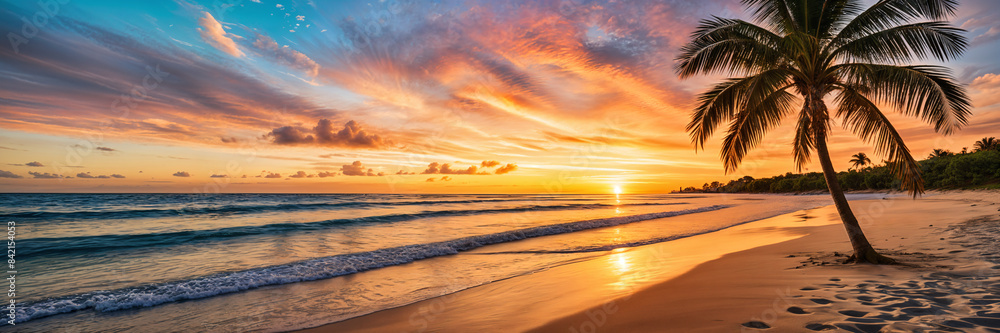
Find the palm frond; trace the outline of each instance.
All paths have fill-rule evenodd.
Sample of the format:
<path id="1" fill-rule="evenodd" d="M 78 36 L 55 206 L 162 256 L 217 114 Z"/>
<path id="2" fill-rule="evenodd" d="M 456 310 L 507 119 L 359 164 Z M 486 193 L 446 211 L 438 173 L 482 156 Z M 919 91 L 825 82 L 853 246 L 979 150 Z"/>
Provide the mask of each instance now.
<path id="1" fill-rule="evenodd" d="M 971 111 L 971 101 L 964 87 L 958 83 L 947 68 L 938 66 L 903 66 L 860 64 L 836 65 L 834 69 L 844 74 L 846 84 L 856 87 L 867 87 L 871 92 L 867 94 L 877 102 L 888 104 L 906 115 L 918 117 L 924 121 L 935 126 L 935 130 L 945 134 L 949 134 L 967 124 Z"/>
<path id="2" fill-rule="evenodd" d="M 704 144 L 712 135 L 717 127 L 723 122 L 730 121 L 739 110 L 747 105 L 754 105 L 764 99 L 770 91 L 776 90 L 778 86 L 787 81 L 788 71 L 781 69 L 773 69 L 754 76 L 739 78 L 731 78 L 714 86 L 698 96 L 698 104 L 686 129 L 689 133 L 696 148 L 704 148 Z"/>
<path id="3" fill-rule="evenodd" d="M 796 171 L 801 171 L 809 162 L 811 158 L 811 153 L 815 146 L 814 137 L 812 129 L 813 120 L 809 112 L 803 110 L 799 115 L 799 119 L 796 126 L 796 132 L 793 141 L 793 154 Z"/>
<path id="4" fill-rule="evenodd" d="M 788 83 L 788 71 L 775 70 L 754 77 L 751 85 L 747 87 L 745 106 L 734 115 L 723 142 L 721 157 L 727 172 L 731 172 L 737 169 L 748 152 L 761 141 L 768 130 L 780 124 L 782 118 L 789 113 L 794 104 L 796 96 L 786 91 L 794 85 Z"/>
<path id="5" fill-rule="evenodd" d="M 765 23 L 772 28 L 779 32 L 784 33 L 800 30 L 799 23 L 789 7 L 788 1 L 782 0 L 742 0 L 743 4 L 752 10 L 754 19 Z"/>
<path id="6" fill-rule="evenodd" d="M 807 6 L 803 9 L 807 11 L 809 24 L 807 33 L 821 39 L 825 39 L 831 37 L 850 21 L 854 17 L 863 11 L 864 8 L 862 2 L 858 0 L 827 0 L 822 2 L 822 6 Z"/>
<path id="7" fill-rule="evenodd" d="M 902 188 L 915 196 L 924 192 L 920 166 L 910 153 L 902 138 L 886 117 L 870 99 L 865 96 L 866 88 L 856 86 L 844 85 L 837 96 L 835 101 L 839 106 L 837 117 L 843 118 L 843 125 L 865 141 L 874 145 L 877 154 L 885 156 L 889 166 L 902 182 Z"/>
<path id="8" fill-rule="evenodd" d="M 942 20 L 954 14 L 958 4 L 958 0 L 881 0 L 862 12 L 842 28 L 834 40 L 854 39 L 861 36 L 870 34 L 917 19 Z"/>
<path id="9" fill-rule="evenodd" d="M 739 76 L 754 74 L 776 65 L 781 61 L 781 55 L 777 49 L 781 38 L 769 30 L 741 20 L 737 20 L 714 17 L 711 19 L 702 21 L 698 28 L 692 35 L 691 41 L 682 47 L 680 55 L 676 58 L 677 62 L 675 70 L 682 78 L 700 74 L 722 73 Z"/>
<path id="10" fill-rule="evenodd" d="M 871 33 L 852 40 L 846 41 L 841 45 L 835 45 L 835 49 L 831 53 L 831 57 L 841 59 L 846 62 L 870 62 L 892 64 L 909 62 L 919 59 L 925 59 L 931 56 L 943 61 L 956 58 L 964 52 L 968 45 L 968 40 L 963 34 L 965 30 L 953 27 L 947 22 L 935 21 L 902 25 Z"/>

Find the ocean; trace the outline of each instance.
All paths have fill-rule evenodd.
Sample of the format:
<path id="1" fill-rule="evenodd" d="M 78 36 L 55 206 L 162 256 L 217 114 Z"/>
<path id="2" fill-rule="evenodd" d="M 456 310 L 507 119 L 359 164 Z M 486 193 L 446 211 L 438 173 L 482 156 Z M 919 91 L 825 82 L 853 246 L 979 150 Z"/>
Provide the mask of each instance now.
<path id="1" fill-rule="evenodd" d="M 16 224 L 16 329 L 25 332 L 131 332 L 164 331 L 189 332 L 283 331 L 322 325 L 554 267 L 603 256 L 611 251 L 706 233 L 773 216 L 830 204 L 827 195 L 672 194 L 668 195 L 429 195 L 407 194 L 0 194 L 0 218 Z M 708 219 L 698 217 L 706 212 L 725 212 Z"/>

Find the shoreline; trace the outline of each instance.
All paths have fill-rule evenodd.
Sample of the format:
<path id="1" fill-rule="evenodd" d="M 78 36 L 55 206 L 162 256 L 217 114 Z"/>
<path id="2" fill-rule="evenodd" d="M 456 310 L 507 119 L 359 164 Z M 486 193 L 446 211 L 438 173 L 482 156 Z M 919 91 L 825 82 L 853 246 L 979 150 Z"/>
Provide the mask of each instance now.
<path id="1" fill-rule="evenodd" d="M 720 231 L 672 241 L 613 251 L 590 260 L 564 265 L 349 319 L 304 330 L 299 332 L 456 331 L 477 327 L 484 330 L 549 332 L 652 331 L 665 329 L 706 332 L 729 329 L 758 330 L 741 324 L 799 330 L 808 325 L 830 325 L 839 313 L 821 315 L 819 310 L 811 310 L 809 315 L 794 315 L 770 305 L 777 298 L 804 310 L 815 304 L 801 301 L 808 297 L 802 288 L 813 290 L 809 285 L 832 284 L 821 277 L 835 275 L 845 281 L 851 276 L 911 277 L 935 266 L 929 258 L 940 258 L 973 266 L 974 258 L 941 255 L 957 249 L 955 244 L 944 244 L 916 255 L 893 249 L 909 247 L 915 239 L 923 239 L 921 246 L 946 240 L 930 237 L 974 217 L 996 214 L 997 191 L 937 192 L 916 200 L 898 198 L 856 201 L 852 205 L 871 241 L 880 249 L 906 262 L 914 262 L 924 268 L 834 264 L 834 255 L 851 250 L 832 206 L 805 210 L 744 224 Z M 959 204 L 971 208 L 936 219 L 932 226 L 905 228 L 906 216 L 919 216 Z M 848 324 L 833 327 L 850 330 L 886 320 L 861 316 Z M 616 267 L 629 264 L 633 267 L 609 275 Z M 775 294 L 780 290 L 787 291 L 784 299 Z M 876 220 L 884 215 L 892 217 L 882 222 Z M 968 206 L 977 200 L 985 204 Z"/>

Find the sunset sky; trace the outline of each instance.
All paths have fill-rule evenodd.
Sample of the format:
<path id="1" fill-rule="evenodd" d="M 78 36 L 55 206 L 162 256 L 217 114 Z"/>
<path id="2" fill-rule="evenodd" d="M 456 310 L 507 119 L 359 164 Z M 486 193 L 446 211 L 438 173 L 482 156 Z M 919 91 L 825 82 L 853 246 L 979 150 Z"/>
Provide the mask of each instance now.
<path id="1" fill-rule="evenodd" d="M 219 0 L 202 2 L 53 0 L 47 9 L 32 1 L 2 1 L 0 61 L 0 192 L 168 192 L 611 193 L 617 185 L 626 193 L 661 193 L 714 180 L 769 176 L 794 170 L 790 144 L 794 117 L 768 136 L 737 172 L 726 175 L 718 156 L 719 136 L 697 153 L 684 130 L 697 94 L 721 76 L 679 80 L 673 70 L 674 57 L 699 20 L 713 16 L 748 18 L 738 0 L 672 1 L 351 1 Z M 975 107 L 969 126 L 948 138 L 935 133 L 930 125 L 898 116 L 892 118 L 918 160 L 937 147 L 958 151 L 985 136 L 1000 136 L 1000 11 L 994 0 L 963 0 L 952 23 L 968 30 L 971 47 L 961 59 L 947 64 L 968 87 Z M 836 168 L 846 170 L 850 154 L 864 152 L 881 161 L 869 146 L 838 126 L 830 144 Z M 808 171 L 820 171 L 815 159 Z"/>

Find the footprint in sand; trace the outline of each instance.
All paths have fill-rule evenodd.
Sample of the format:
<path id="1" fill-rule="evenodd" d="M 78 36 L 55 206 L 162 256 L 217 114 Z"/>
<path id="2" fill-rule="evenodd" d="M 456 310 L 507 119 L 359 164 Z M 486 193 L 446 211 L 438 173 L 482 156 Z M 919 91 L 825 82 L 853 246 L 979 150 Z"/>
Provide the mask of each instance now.
<path id="1" fill-rule="evenodd" d="M 765 323 L 758 321 L 751 321 L 741 324 L 741 325 L 746 327 L 758 329 L 767 329 L 771 327 Z"/>
<path id="2" fill-rule="evenodd" d="M 962 321 L 974 324 L 975 325 L 992 328 L 1000 328 L 1000 319 L 994 318 L 969 317 L 968 317 L 966 318 L 962 318 Z"/>
<path id="3" fill-rule="evenodd" d="M 897 322 L 902 321 L 908 321 L 914 317 L 906 314 L 900 314 L 896 315 L 886 312 L 880 314 L 872 317 L 872 318 L 876 318 L 881 319 L 888 321 L 893 321 Z"/>
<path id="4" fill-rule="evenodd" d="M 814 331 L 832 330 L 837 328 L 835 326 L 823 324 L 813 323 L 805 326 L 805 328 Z"/>
<path id="5" fill-rule="evenodd" d="M 910 308 L 905 308 L 899 309 L 903 312 L 911 315 L 918 316 L 937 314 L 942 314 L 943 311 L 939 308 L 931 307 L 912 307 Z"/>
<path id="6" fill-rule="evenodd" d="M 861 323 L 876 324 L 881 323 L 885 323 L 885 320 L 877 318 L 847 318 L 846 321 L 850 322 Z"/>
<path id="7" fill-rule="evenodd" d="M 985 317 L 1000 318 L 1000 313 L 985 311 L 980 311 L 975 314 L 980 317 Z"/>
<path id="8" fill-rule="evenodd" d="M 807 314 L 810 313 L 801 308 L 800 307 L 792 306 L 787 309 L 788 312 L 795 314 Z"/>
<path id="9" fill-rule="evenodd" d="M 880 332 L 883 327 L 888 326 L 885 324 L 875 324 L 853 323 L 838 323 L 834 325 L 840 329 L 848 332 L 865 333 L 875 333 Z"/>
<path id="10" fill-rule="evenodd" d="M 838 311 L 838 313 L 851 317 L 864 317 L 868 312 L 853 310 L 840 310 L 842 311 Z"/>
<path id="11" fill-rule="evenodd" d="M 941 323 L 941 324 L 945 326 L 958 329 L 967 328 L 972 328 L 976 326 L 972 324 L 967 322 L 956 320 L 948 320 Z"/>

